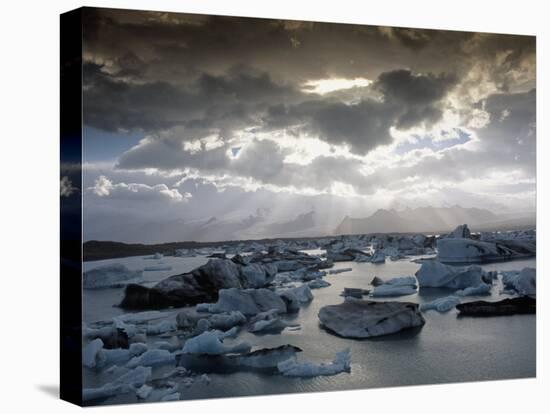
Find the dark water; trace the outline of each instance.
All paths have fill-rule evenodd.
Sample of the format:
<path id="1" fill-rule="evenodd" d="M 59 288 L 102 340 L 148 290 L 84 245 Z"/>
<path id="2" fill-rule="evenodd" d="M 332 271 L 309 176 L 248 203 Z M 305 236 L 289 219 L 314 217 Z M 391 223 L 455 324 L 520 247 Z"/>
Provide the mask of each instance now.
<path id="1" fill-rule="evenodd" d="M 314 290 L 314 301 L 288 320 L 301 324 L 301 331 L 284 331 L 280 334 L 259 336 L 243 331 L 233 340 L 226 340 L 227 343 L 249 341 L 255 349 L 290 344 L 300 347 L 299 359 L 320 362 L 331 361 L 335 353 L 345 348 L 351 348 L 351 373 L 342 373 L 334 376 L 302 379 L 246 372 L 227 374 L 210 374 L 211 384 L 195 384 L 188 388 L 181 386 L 181 399 L 187 399 L 340 390 L 411 385 L 534 377 L 536 373 L 536 316 L 525 315 L 485 318 L 458 318 L 455 309 L 443 315 L 433 311 L 425 312 L 426 324 L 421 328 L 379 338 L 363 340 L 345 339 L 329 334 L 319 326 L 317 315 L 322 306 L 339 303 L 344 299 L 339 296 L 344 287 L 366 288 L 374 275 L 385 279 L 398 276 L 413 275 L 420 265 L 407 261 L 388 262 L 377 266 L 369 263 L 339 263 L 336 267 L 352 267 L 353 271 L 325 277 L 333 286 Z M 123 293 L 119 288 L 103 291 L 84 291 L 85 314 L 107 318 L 121 311 L 112 307 L 113 301 Z M 417 294 L 401 297 L 394 300 L 424 303 L 453 292 L 441 289 L 424 289 Z M 483 265 L 487 270 L 504 270 L 521 269 L 527 266 L 535 267 L 535 259 Z M 112 379 L 106 374 L 99 374 L 86 370 L 84 377 L 85 388 L 99 386 Z M 109 399 L 102 403 L 110 404 L 136 401 L 135 396 L 128 394 Z M 493 287 L 492 299 L 502 298 L 500 284 Z M 154 375 L 158 376 L 174 367 L 164 366 L 155 370 Z M 467 297 L 463 301 L 475 300 L 482 297 Z M 185 261 L 190 259 L 173 259 Z"/>

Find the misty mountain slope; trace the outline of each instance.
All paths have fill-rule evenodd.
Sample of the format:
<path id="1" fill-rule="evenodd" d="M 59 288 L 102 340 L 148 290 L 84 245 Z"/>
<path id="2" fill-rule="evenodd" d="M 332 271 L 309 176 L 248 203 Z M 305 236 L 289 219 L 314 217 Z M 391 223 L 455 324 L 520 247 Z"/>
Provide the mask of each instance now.
<path id="1" fill-rule="evenodd" d="M 346 216 L 333 232 L 336 234 L 356 234 L 390 232 L 433 232 L 449 230 L 460 224 L 466 223 L 472 226 L 480 225 L 498 221 L 498 216 L 487 210 L 475 208 L 465 208 L 458 206 L 440 208 L 432 207 L 409 208 L 399 211 L 393 209 L 389 210 L 379 209 L 369 217 L 361 218 L 353 218 Z"/>

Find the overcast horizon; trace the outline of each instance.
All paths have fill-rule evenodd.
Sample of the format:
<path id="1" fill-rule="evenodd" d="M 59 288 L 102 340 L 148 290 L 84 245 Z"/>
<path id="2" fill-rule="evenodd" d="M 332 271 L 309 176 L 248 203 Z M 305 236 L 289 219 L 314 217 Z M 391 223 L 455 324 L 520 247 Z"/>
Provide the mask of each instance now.
<path id="1" fill-rule="evenodd" d="M 536 95 L 535 36 L 525 36 L 168 13 L 86 8 L 84 22 L 83 115 L 84 153 L 83 178 L 84 214 L 84 239 L 151 242 L 168 240 L 176 230 L 181 240 L 196 239 L 201 232 L 224 239 L 275 237 L 287 234 L 330 234 L 346 216 L 367 217 L 378 209 L 457 206 L 486 209 L 503 218 L 534 214 L 536 202 Z"/>

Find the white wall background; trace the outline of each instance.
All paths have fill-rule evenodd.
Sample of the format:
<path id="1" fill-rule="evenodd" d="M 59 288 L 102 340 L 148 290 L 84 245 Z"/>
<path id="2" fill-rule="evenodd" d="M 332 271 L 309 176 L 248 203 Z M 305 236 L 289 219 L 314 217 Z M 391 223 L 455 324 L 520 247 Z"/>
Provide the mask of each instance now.
<path id="1" fill-rule="evenodd" d="M 2 4 L 0 79 L 1 112 L 0 133 L 0 254 L 2 259 L 0 304 L 2 308 L 0 350 L 1 412 L 75 412 L 77 408 L 58 399 L 58 315 L 59 311 L 58 274 L 58 96 L 59 84 L 58 47 L 59 13 L 81 6 L 80 1 L 58 0 L 54 2 L 11 0 Z M 544 1 L 416 0 L 357 1 L 343 0 L 329 2 L 286 0 L 268 1 L 222 0 L 90 0 L 84 5 L 313 20 L 382 25 L 530 34 L 537 34 L 538 57 L 538 249 L 539 301 L 538 324 L 538 379 L 508 381 L 279 396 L 106 407 L 98 408 L 105 412 L 133 413 L 230 412 L 260 411 L 264 414 L 302 411 L 323 413 L 349 411 L 368 412 L 447 413 L 482 412 L 540 412 L 549 406 L 549 312 L 546 276 L 549 226 L 545 214 L 548 210 L 549 146 L 547 140 L 550 85 L 550 27 L 548 23 L 549 10 Z"/>

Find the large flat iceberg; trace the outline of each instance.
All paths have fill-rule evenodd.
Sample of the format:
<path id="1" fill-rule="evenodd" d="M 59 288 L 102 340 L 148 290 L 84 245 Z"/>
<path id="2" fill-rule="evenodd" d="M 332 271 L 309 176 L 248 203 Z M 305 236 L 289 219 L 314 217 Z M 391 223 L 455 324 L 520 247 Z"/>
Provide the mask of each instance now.
<path id="1" fill-rule="evenodd" d="M 321 308 L 318 315 L 321 323 L 325 328 L 339 336 L 359 339 L 390 334 L 406 329 L 424 325 L 425 321 L 419 309 L 418 304 L 406 302 L 378 302 L 347 297 L 344 302 L 338 305 L 330 305 Z"/>

